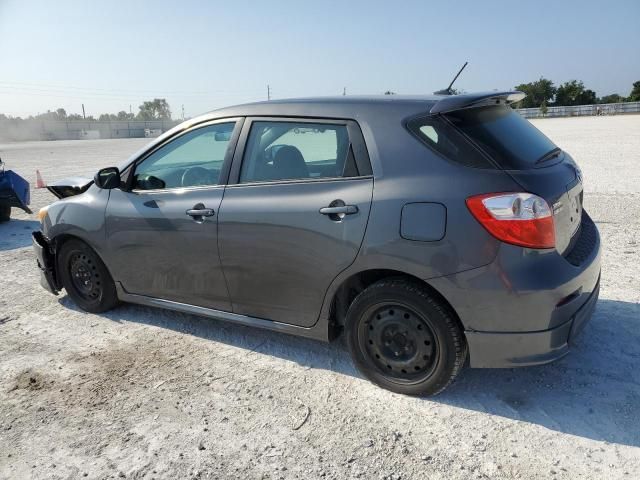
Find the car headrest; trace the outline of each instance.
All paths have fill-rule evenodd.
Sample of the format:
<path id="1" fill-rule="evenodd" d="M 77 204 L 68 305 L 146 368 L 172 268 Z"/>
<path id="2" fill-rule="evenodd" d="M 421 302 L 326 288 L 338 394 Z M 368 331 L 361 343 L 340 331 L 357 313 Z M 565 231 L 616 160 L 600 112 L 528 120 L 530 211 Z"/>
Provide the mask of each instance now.
<path id="1" fill-rule="evenodd" d="M 274 168 L 274 172 L 276 179 L 286 179 L 309 178 L 309 173 L 303 156 L 301 153 L 296 147 L 285 145 L 278 149 L 273 161 Z"/>

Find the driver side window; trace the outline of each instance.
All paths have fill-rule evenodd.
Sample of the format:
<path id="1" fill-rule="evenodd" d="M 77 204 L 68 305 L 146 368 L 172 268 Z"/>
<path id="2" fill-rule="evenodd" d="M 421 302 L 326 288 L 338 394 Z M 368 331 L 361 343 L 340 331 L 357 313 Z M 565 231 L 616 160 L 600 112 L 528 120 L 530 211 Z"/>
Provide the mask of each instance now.
<path id="1" fill-rule="evenodd" d="M 234 121 L 206 126 L 187 133 L 166 144 L 146 158 L 136 167 L 133 180 L 133 189 L 140 190 L 148 190 L 217 185 L 219 181 L 220 173 L 235 124 Z"/>

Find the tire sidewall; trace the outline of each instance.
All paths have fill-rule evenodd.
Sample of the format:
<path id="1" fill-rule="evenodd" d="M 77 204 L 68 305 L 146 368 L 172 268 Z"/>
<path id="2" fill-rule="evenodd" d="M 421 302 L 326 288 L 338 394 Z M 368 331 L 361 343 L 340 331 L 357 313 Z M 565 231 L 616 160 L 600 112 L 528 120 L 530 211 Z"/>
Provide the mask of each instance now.
<path id="1" fill-rule="evenodd" d="M 362 374 L 374 383 L 389 390 L 399 393 L 411 395 L 422 395 L 438 393 L 449 383 L 456 367 L 456 345 L 446 320 L 441 309 L 435 306 L 418 287 L 411 288 L 404 282 L 373 286 L 367 289 L 357 296 L 349 308 L 345 324 L 347 343 L 355 364 Z M 364 315 L 373 305 L 386 303 L 404 305 L 409 307 L 422 316 L 431 328 L 434 335 L 437 346 L 435 365 L 430 376 L 423 380 L 415 383 L 407 383 L 395 380 L 384 374 L 369 360 L 366 354 L 362 352 L 359 334 L 359 324 L 367 320 Z"/>

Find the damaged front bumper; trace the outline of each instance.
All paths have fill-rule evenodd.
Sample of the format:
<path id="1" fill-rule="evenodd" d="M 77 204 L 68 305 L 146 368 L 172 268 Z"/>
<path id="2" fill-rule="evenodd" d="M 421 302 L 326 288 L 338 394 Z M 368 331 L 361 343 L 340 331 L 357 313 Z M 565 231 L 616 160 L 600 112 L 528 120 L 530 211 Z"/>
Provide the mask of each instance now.
<path id="1" fill-rule="evenodd" d="M 41 274 L 40 283 L 43 288 L 55 295 L 59 293 L 60 289 L 56 275 L 55 264 L 55 256 L 48 241 L 40 231 L 36 231 L 32 233 L 32 239 L 33 247 L 36 257 L 38 266 Z"/>

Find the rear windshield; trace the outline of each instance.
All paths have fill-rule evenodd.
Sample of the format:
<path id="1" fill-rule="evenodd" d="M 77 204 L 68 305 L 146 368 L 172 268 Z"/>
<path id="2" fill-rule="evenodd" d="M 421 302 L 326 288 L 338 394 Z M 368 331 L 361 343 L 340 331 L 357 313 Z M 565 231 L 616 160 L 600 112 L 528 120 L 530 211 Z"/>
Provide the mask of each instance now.
<path id="1" fill-rule="evenodd" d="M 529 122 L 511 108 L 507 106 L 491 106 L 465 109 L 452 112 L 445 115 L 448 120 L 467 136 L 504 169 L 525 169 L 546 166 L 557 162 L 547 162 L 545 158 L 552 151 L 557 149 L 556 145 Z M 535 163 L 542 160 L 539 164 Z"/>

